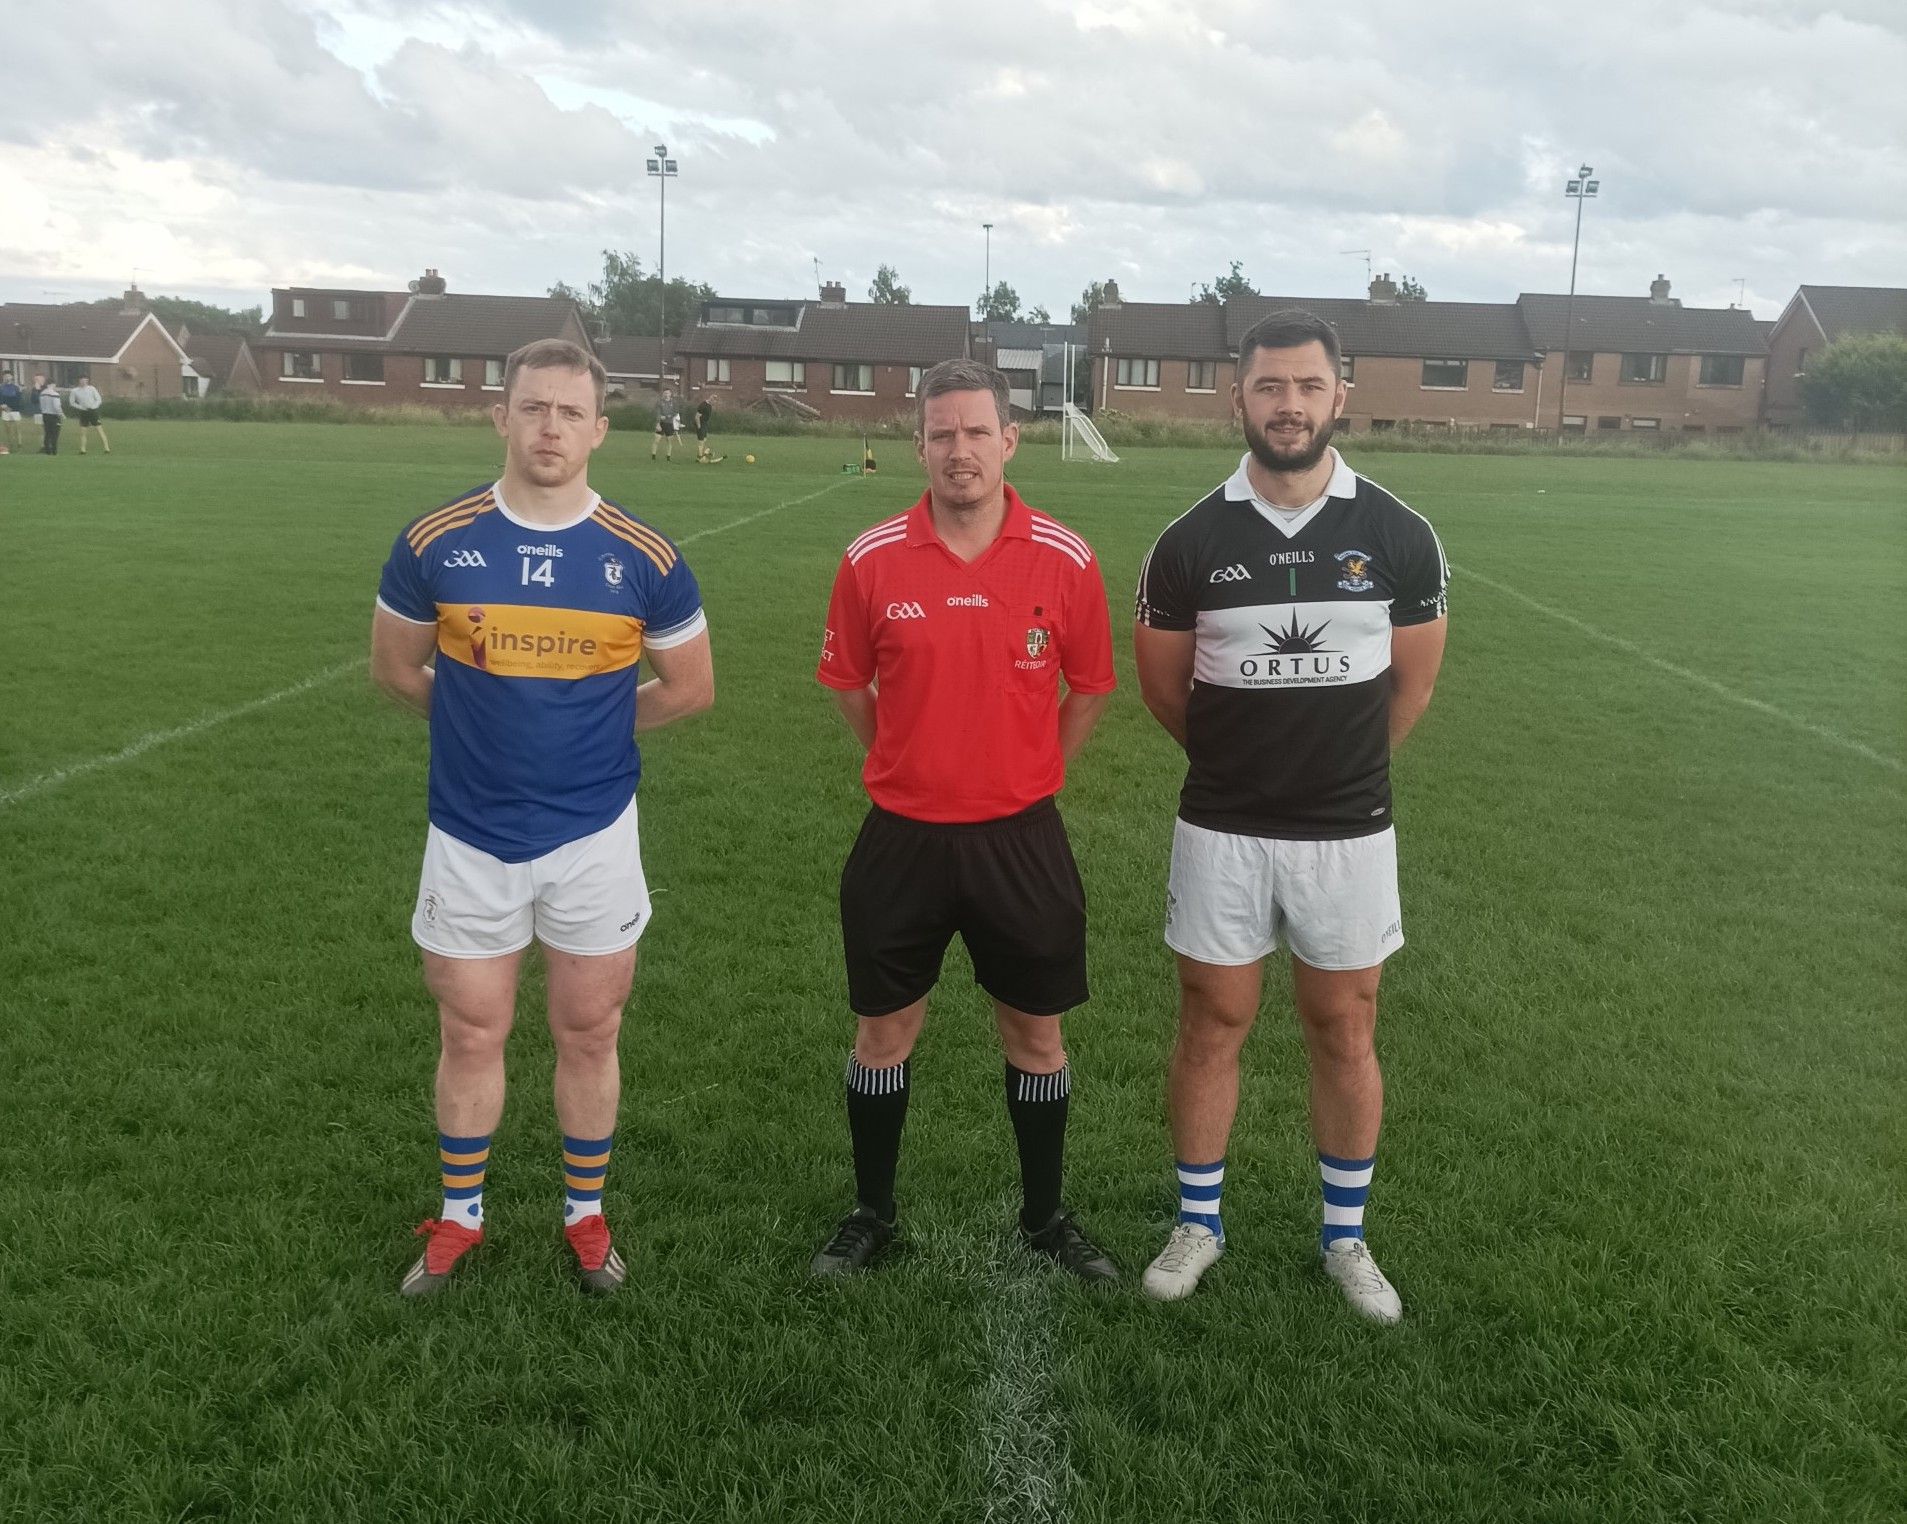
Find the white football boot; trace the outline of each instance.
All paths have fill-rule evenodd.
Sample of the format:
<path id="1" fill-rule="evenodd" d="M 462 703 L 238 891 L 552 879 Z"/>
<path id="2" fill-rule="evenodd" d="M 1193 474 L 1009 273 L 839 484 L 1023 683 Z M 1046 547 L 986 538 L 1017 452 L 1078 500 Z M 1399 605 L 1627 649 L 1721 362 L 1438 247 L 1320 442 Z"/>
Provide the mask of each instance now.
<path id="1" fill-rule="evenodd" d="M 1163 1250 L 1147 1268 L 1142 1279 L 1143 1290 L 1152 1299 L 1164 1301 L 1183 1299 L 1193 1292 L 1203 1274 L 1224 1252 L 1223 1240 L 1209 1228 L 1201 1224 L 1179 1222 L 1173 1229 Z"/>
<path id="2" fill-rule="evenodd" d="M 1348 1237 L 1335 1240 L 1320 1256 L 1324 1271 L 1339 1287 L 1348 1303 L 1362 1316 L 1376 1323 L 1390 1325 L 1400 1322 L 1403 1314 L 1401 1298 L 1374 1261 L 1363 1239 Z"/>

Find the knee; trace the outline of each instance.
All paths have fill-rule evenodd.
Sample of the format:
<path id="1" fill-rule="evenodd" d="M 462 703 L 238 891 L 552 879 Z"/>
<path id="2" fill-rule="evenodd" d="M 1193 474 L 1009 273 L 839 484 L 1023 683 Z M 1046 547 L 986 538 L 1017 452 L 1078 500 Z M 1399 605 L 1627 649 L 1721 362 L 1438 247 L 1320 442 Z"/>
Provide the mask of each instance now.
<path id="1" fill-rule="evenodd" d="M 1196 1061 L 1235 1058 L 1242 1048 L 1256 1019 L 1256 1007 L 1215 999 L 1187 990 L 1181 1005 L 1178 1041 L 1182 1053 Z"/>
<path id="2" fill-rule="evenodd" d="M 1002 1012 L 998 1021 L 1006 1057 L 1015 1067 L 1027 1073 L 1041 1074 L 1054 1073 L 1067 1062 L 1060 1022 L 1056 1017 L 1030 1017 Z"/>
<path id="3" fill-rule="evenodd" d="M 554 1044 L 560 1056 L 581 1061 L 599 1061 L 614 1052 L 618 1042 L 623 1009 L 621 1003 L 566 1013 L 560 1018 L 552 1017 L 551 1028 Z"/>
<path id="4" fill-rule="evenodd" d="M 441 1044 L 445 1057 L 459 1062 L 477 1062 L 497 1059 L 502 1055 L 510 1027 L 508 1016 L 499 1019 L 492 1013 L 481 1013 L 444 1005 L 440 1009 Z"/>
<path id="5" fill-rule="evenodd" d="M 919 1022 L 905 1020 L 906 1013 L 897 1013 L 892 1016 L 877 1018 L 861 1018 L 857 1026 L 855 1057 L 865 1069 L 890 1069 L 910 1058 L 919 1031 Z"/>
<path id="6" fill-rule="evenodd" d="M 1339 1066 L 1362 1065 L 1375 1056 L 1375 998 L 1354 997 L 1321 1009 L 1300 1013 L 1308 1049 L 1321 1060 Z"/>

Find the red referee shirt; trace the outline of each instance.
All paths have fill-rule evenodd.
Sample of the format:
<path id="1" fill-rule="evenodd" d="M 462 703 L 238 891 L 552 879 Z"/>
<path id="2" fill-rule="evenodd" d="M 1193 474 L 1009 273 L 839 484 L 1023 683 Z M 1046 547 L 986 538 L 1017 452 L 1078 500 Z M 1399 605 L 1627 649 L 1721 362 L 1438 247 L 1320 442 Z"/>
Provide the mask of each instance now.
<path id="1" fill-rule="evenodd" d="M 1056 521 L 1032 510 L 1009 485 L 1001 536 L 973 563 L 959 561 L 935 532 L 926 494 L 908 512 L 872 527 L 850 545 L 837 572 L 817 675 L 822 684 L 847 692 L 878 683 L 875 739 L 863 772 L 868 795 L 883 808 L 921 821 L 966 822 L 1002 818 L 1057 793 L 1065 779 L 1058 733 L 1059 677 L 1074 691 L 1095 695 L 1115 688 L 1108 606 L 1099 564 L 1085 541 Z"/>

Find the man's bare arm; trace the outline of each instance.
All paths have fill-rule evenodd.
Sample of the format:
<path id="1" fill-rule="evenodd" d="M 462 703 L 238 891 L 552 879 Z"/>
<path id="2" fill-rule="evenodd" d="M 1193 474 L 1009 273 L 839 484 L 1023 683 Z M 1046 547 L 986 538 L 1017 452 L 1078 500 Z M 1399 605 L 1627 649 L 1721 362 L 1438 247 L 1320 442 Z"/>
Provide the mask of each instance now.
<path id="1" fill-rule="evenodd" d="M 1072 762 L 1083 747 L 1110 703 L 1111 693 L 1088 694 L 1069 690 L 1059 707 L 1058 734 L 1063 758 L 1068 763 Z"/>
<path id="2" fill-rule="evenodd" d="M 380 605 L 374 609 L 371 648 L 371 674 L 373 682 L 393 700 L 428 717 L 435 672 L 428 662 L 436 647 L 437 632 L 435 624 L 420 624 L 398 616 Z"/>
<path id="3" fill-rule="evenodd" d="M 876 735 L 876 690 L 871 686 L 853 690 L 828 689 L 830 696 L 864 751 L 871 750 Z"/>
<path id="4" fill-rule="evenodd" d="M 1134 645 L 1141 695 L 1146 707 L 1182 748 L 1186 745 L 1186 717 L 1193 677 L 1195 635 L 1193 631 L 1165 631 L 1134 623 Z"/>
<path id="5" fill-rule="evenodd" d="M 1447 632 L 1447 616 L 1424 623 L 1391 630 L 1389 744 L 1393 750 L 1399 746 L 1428 707 L 1441 664 Z"/>
<path id="6" fill-rule="evenodd" d="M 690 640 L 667 648 L 647 648 L 643 654 L 653 676 L 637 688 L 637 733 L 649 732 L 710 708 L 715 697 L 712 649 L 706 628 Z"/>

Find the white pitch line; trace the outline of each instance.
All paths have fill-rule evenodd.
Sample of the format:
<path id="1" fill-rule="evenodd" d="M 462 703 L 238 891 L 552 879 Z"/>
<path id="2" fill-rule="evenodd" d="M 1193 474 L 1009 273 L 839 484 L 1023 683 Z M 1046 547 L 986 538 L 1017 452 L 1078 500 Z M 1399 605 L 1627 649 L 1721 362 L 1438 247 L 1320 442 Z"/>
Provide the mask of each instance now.
<path id="1" fill-rule="evenodd" d="M 1606 632 L 1562 610 L 1542 602 L 1509 585 L 1470 569 L 1452 566 L 1454 572 L 1477 581 L 1581 633 L 1733 703 L 1806 732 L 1837 747 L 1896 772 L 1907 772 L 1907 762 L 1876 750 L 1838 732 L 1795 715 L 1765 701 L 1740 692 L 1708 676 L 1666 660 L 1629 641 Z"/>
<path id="2" fill-rule="evenodd" d="M 76 778 L 133 759 L 161 745 L 193 735 L 317 688 L 366 665 L 363 657 L 324 670 L 283 689 L 229 709 L 213 712 L 180 726 L 147 733 L 115 753 L 98 756 L 31 779 L 13 789 L 0 792 L 0 809 L 31 799 Z M 705 529 L 674 542 L 683 545 L 733 529 L 780 511 L 810 501 L 835 490 L 855 478 L 845 477 L 816 492 L 783 502 L 731 522 Z"/>
<path id="3" fill-rule="evenodd" d="M 835 490 L 856 478 L 845 476 L 828 486 L 810 494 L 783 502 L 736 520 L 700 531 L 675 541 L 678 546 L 690 544 L 696 541 L 755 521 L 788 508 L 808 502 Z"/>
<path id="4" fill-rule="evenodd" d="M 224 710 L 212 712 L 180 726 L 148 732 L 117 752 L 92 758 L 33 778 L 13 789 L 0 793 L 0 808 L 22 802 L 74 779 L 136 758 L 161 745 L 189 737 L 329 683 L 366 665 L 366 658 L 360 657 L 321 671 L 283 689 Z"/>

